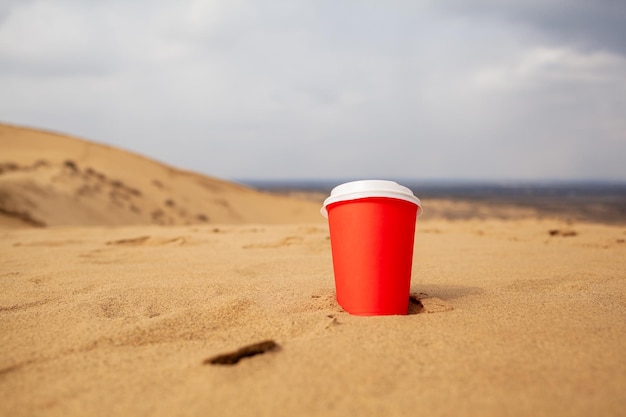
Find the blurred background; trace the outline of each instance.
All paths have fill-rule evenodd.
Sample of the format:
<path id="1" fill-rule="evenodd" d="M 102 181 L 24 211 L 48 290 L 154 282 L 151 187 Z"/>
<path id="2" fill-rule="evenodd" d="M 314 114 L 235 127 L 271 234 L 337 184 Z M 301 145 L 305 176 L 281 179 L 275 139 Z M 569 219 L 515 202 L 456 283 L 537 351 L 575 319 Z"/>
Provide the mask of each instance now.
<path id="1" fill-rule="evenodd" d="M 326 1 L 322 0 L 208 1 L 121 0 L 101 1 L 65 0 L 3 0 L 0 4 L 0 122 L 44 128 L 131 150 L 178 167 L 244 182 L 283 180 L 331 180 L 342 178 L 401 178 L 424 181 L 580 181 L 624 183 L 626 176 L 626 4 L 620 0 L 586 0 Z"/>

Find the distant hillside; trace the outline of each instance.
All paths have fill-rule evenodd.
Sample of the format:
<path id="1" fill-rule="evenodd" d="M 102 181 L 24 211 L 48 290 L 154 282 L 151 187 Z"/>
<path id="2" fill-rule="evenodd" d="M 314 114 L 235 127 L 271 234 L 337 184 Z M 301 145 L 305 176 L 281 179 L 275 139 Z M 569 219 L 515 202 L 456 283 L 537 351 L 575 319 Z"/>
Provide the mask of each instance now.
<path id="1" fill-rule="evenodd" d="M 171 225 L 218 223 L 225 224 L 258 223 L 296 223 L 321 221 L 318 204 L 293 198 L 265 193 L 237 184 L 174 168 L 130 152 L 72 137 L 33 129 L 0 124 L 0 227 L 20 226 L 119 225 L 148 224 Z"/>

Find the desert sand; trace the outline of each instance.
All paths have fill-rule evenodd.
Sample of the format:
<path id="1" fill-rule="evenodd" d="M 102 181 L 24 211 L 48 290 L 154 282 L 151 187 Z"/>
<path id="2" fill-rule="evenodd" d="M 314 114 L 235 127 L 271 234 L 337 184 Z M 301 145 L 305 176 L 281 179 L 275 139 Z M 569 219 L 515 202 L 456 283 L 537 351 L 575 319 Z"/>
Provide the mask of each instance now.
<path id="1" fill-rule="evenodd" d="M 317 221 L 316 204 L 300 200 L 262 193 L 242 185 L 175 168 L 127 151 L 69 136 L 39 130 L 0 124 L 0 226 L 11 227 L 26 225 L 38 226 L 107 225 L 112 226 L 142 224 L 179 225 L 205 223 L 235 224 L 256 222 L 267 223 L 294 223 Z"/>
<path id="2" fill-rule="evenodd" d="M 208 214 L 205 220 L 173 215 L 172 226 L 153 224 L 152 217 L 130 217 L 127 224 L 91 219 L 88 225 L 65 224 L 37 193 L 19 195 L 41 205 L 28 216 L 49 223 L 47 228 L 8 214 L 0 231 L 0 416 L 399 416 L 623 416 L 626 405 L 626 227 L 511 214 L 507 219 L 483 218 L 453 220 L 429 216 L 429 201 L 423 200 L 424 214 L 417 222 L 412 284 L 413 302 L 407 316 L 357 317 L 343 312 L 335 300 L 328 228 L 317 204 L 268 195 L 220 181 L 213 191 L 237 210 L 238 218 Z M 75 184 L 64 188 L 54 183 L 54 176 L 45 181 L 34 168 L 0 175 L 5 184 L 28 184 L 45 189 L 68 210 L 85 210 L 74 199 Z M 146 166 L 115 178 L 142 193 L 142 214 L 172 195 L 148 191 L 153 178 L 165 184 L 173 179 L 145 161 Z M 63 162 L 71 159 L 83 174 L 89 167 L 110 177 L 108 165 L 90 157 L 38 155 L 56 170 L 75 171 Z M 212 206 L 194 201 L 191 191 L 174 198 L 208 212 Z M 18 159 L 14 150 L 10 161 L 26 167 L 35 157 Z M 176 172 L 195 185 L 198 176 Z M 281 219 L 265 213 L 282 213 Z"/>

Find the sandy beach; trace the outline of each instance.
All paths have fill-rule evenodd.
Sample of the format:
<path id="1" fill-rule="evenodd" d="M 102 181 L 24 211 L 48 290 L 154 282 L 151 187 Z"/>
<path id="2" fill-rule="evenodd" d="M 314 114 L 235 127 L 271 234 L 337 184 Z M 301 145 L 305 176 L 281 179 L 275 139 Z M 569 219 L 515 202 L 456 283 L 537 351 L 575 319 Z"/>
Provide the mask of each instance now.
<path id="1" fill-rule="evenodd" d="M 342 312 L 335 299 L 328 227 L 315 202 L 265 194 L 224 182 L 214 182 L 212 198 L 193 199 L 199 176 L 171 175 L 152 164 L 126 175 L 112 173 L 103 156 L 44 154 L 47 165 L 31 168 L 37 158 L 4 143 L 8 162 L 22 168 L 5 171 L 0 177 L 5 203 L 0 231 L 0 416 L 393 416 L 623 416 L 626 405 L 626 232 L 625 226 L 522 216 L 468 219 L 429 218 L 429 200 L 423 200 L 424 214 L 417 222 L 411 291 L 414 299 L 407 316 L 359 317 Z M 79 218 L 98 205 L 126 214 L 96 217 L 101 224 L 73 224 L 65 219 Z M 139 192 L 110 192 L 116 185 L 89 177 L 88 168 Z M 168 186 L 170 195 L 156 185 L 175 178 L 184 178 L 188 188 Z M 92 184 L 91 194 L 76 196 L 74 192 L 86 183 Z M 186 204 L 184 214 L 165 203 L 169 199 Z M 168 216 L 150 216 L 159 206 Z M 64 163 L 72 159 L 76 169 Z"/>

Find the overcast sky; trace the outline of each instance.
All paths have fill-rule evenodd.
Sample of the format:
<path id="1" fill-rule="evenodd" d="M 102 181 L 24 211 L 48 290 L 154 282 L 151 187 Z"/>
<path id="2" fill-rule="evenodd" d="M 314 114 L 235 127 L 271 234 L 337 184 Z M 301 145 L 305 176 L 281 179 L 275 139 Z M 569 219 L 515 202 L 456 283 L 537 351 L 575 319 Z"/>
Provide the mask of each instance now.
<path id="1" fill-rule="evenodd" d="M 225 0 L 221 1 L 167 0 L 0 0 L 0 121 L 58 131 L 138 152 L 175 166 L 229 179 L 262 178 L 377 178 L 515 180 L 554 179 L 602 179 L 626 181 L 626 0 L 377 0 Z"/>

